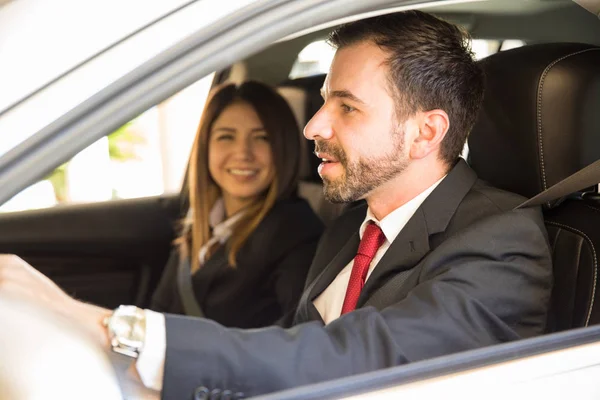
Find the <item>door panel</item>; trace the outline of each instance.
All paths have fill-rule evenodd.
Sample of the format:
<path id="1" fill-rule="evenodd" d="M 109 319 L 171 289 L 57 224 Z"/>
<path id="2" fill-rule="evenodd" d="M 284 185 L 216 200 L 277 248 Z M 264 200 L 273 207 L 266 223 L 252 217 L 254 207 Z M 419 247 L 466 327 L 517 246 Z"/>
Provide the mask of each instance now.
<path id="1" fill-rule="evenodd" d="M 57 206 L 53 208 L 0 215 L 0 252 L 17 254 L 60 285 L 67 293 L 85 301 L 112 308 L 120 304 L 133 304 L 144 307 L 148 305 L 149 298 L 159 279 L 169 253 L 181 207 L 178 195 L 80 205 Z"/>

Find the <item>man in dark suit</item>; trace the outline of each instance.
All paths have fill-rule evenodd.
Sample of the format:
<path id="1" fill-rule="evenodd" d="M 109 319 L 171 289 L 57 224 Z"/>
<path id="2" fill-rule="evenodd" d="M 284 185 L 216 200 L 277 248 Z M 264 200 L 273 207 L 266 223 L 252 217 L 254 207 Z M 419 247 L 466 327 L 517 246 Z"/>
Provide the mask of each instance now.
<path id="1" fill-rule="evenodd" d="M 276 327 L 250 331 L 227 329 L 211 321 L 140 311 L 129 319 L 147 323 L 147 331 L 140 347 L 127 349 L 139 358 L 135 364 L 145 385 L 162 391 L 163 398 L 189 398 L 193 393 L 249 396 L 402 364 L 422 359 L 538 335 L 544 331 L 552 282 L 550 251 L 540 209 L 513 209 L 524 199 L 483 184 L 459 156 L 482 101 L 483 76 L 458 28 L 422 12 L 407 12 L 350 23 L 333 32 L 331 40 L 337 51 L 323 88 L 324 105 L 306 126 L 305 135 L 315 141 L 315 153 L 324 160 L 319 169 L 326 196 L 332 201 L 366 200 L 366 204 L 351 209 L 331 226 L 320 241 L 300 304 L 287 329 Z M 37 292 L 54 302 L 53 297 L 105 341 L 107 334 L 97 321 L 111 313 L 68 301 L 39 276 L 29 280 L 31 269 L 14 259 L 3 270 L 16 277 L 10 279 L 40 286 Z M 123 317 L 123 310 L 113 313 L 108 328 L 114 351 L 123 351 L 117 326 Z"/>

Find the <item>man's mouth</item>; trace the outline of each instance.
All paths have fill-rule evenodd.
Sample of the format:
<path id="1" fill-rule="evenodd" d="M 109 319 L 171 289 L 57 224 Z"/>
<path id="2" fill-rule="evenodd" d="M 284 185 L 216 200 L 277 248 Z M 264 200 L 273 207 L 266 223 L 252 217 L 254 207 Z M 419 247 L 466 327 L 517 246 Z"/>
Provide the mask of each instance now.
<path id="1" fill-rule="evenodd" d="M 338 160 L 331 156 L 327 154 L 323 153 L 315 152 L 315 153 L 319 159 L 320 158 L 323 164 L 339 162 Z"/>
<path id="2" fill-rule="evenodd" d="M 316 156 L 322 161 L 318 167 L 318 172 L 321 177 L 325 179 L 325 175 L 329 175 L 330 174 L 337 169 L 337 166 L 342 166 L 339 160 L 328 154 L 319 152 L 315 152 Z"/>

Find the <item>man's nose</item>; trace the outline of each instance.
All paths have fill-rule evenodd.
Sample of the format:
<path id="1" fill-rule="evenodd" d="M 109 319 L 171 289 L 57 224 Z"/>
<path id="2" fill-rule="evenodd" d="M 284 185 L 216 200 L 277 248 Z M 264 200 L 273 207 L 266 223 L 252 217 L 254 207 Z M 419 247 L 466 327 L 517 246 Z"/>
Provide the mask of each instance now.
<path id="1" fill-rule="evenodd" d="M 307 124 L 304 130 L 304 135 L 307 139 L 311 140 L 322 139 L 330 139 L 333 135 L 332 123 L 332 119 L 324 104 L 319 110 L 311 119 Z"/>

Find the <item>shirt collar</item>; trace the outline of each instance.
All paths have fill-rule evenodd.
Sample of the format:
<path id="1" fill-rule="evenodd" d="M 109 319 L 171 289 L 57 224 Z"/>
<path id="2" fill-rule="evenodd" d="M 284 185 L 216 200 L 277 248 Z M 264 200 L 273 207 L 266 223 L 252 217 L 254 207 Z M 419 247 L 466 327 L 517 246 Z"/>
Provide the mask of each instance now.
<path id="1" fill-rule="evenodd" d="M 410 219 L 425 200 L 442 181 L 447 176 L 445 175 L 425 190 L 406 203 L 394 210 L 380 221 L 375 217 L 370 208 L 367 209 L 367 213 L 365 219 L 361 225 L 359 232 L 361 240 L 368 223 L 371 221 L 378 225 L 381 229 L 388 243 L 392 243 Z"/>
<path id="2" fill-rule="evenodd" d="M 212 229 L 212 236 L 219 238 L 222 243 L 227 240 L 232 233 L 232 227 L 243 217 L 247 210 L 241 210 L 226 219 L 226 213 L 223 199 L 219 197 L 213 206 L 209 214 L 209 223 Z"/>
<path id="3" fill-rule="evenodd" d="M 222 198 L 218 198 L 215 202 L 209 213 L 209 224 L 211 228 L 215 227 L 225 220 L 226 213 L 225 211 L 224 202 Z"/>

